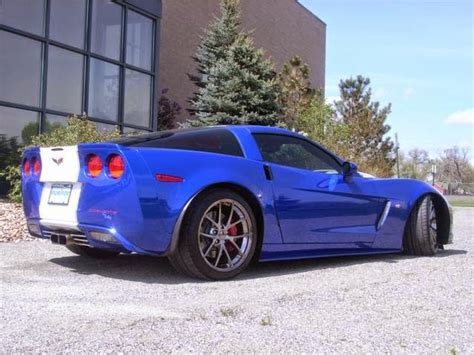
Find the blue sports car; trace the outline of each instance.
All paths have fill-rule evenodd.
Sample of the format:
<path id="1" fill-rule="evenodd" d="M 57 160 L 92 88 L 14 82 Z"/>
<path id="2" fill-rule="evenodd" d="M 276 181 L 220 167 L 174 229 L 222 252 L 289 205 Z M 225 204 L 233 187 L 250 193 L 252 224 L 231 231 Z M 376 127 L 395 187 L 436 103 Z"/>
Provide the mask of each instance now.
<path id="1" fill-rule="evenodd" d="M 349 255 L 359 255 L 404 252 L 415 255 L 433 255 L 444 245 L 452 242 L 452 215 L 450 205 L 433 187 L 421 181 L 402 179 L 379 179 L 358 173 L 356 164 L 346 162 L 316 143 L 303 136 L 284 129 L 255 126 L 218 126 L 205 128 L 165 131 L 119 139 L 113 142 L 49 148 L 29 148 L 24 154 L 22 166 L 23 198 L 24 210 L 30 235 L 64 245 L 76 254 L 92 257 L 112 257 L 124 252 L 168 257 L 175 269 L 193 277 L 216 280 L 228 279 L 242 272 L 253 259 L 263 261 Z"/>

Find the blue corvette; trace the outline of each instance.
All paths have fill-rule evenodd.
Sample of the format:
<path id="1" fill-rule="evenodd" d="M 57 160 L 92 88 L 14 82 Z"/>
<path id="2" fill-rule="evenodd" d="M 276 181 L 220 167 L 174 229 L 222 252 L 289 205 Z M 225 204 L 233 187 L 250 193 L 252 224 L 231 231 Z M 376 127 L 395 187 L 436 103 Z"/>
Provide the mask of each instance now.
<path id="1" fill-rule="evenodd" d="M 119 139 L 113 142 L 49 148 L 30 148 L 24 154 L 22 172 L 24 209 L 30 234 L 65 246 L 76 254 L 93 257 L 111 257 L 123 252 L 168 257 L 175 269 L 193 277 L 217 280 L 231 278 L 243 271 L 253 259 L 263 261 L 331 256 L 375 254 L 404 252 L 415 255 L 433 255 L 444 245 L 452 242 L 452 219 L 451 208 L 443 197 L 428 184 L 416 180 L 372 178 L 359 173 L 355 164 L 346 162 L 304 136 L 283 129 L 254 126 L 219 126 L 206 128 L 158 132 Z"/>

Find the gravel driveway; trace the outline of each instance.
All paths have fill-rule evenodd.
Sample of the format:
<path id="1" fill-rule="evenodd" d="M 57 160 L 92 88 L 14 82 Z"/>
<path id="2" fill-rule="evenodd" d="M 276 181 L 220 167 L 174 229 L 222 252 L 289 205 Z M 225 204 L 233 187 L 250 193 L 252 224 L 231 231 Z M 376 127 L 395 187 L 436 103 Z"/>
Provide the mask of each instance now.
<path id="1" fill-rule="evenodd" d="M 0 244 L 1 294 L 0 353 L 25 352 L 165 352 L 296 352 L 348 352 L 441 353 L 474 353 L 474 301 L 473 296 L 474 208 L 455 209 L 455 243 L 434 258 L 418 258 L 399 255 L 339 258 L 258 264 L 235 280 L 220 283 L 195 281 L 177 275 L 166 260 L 139 256 L 123 256 L 107 261 L 92 261 L 75 256 L 62 247 L 39 241 Z"/>

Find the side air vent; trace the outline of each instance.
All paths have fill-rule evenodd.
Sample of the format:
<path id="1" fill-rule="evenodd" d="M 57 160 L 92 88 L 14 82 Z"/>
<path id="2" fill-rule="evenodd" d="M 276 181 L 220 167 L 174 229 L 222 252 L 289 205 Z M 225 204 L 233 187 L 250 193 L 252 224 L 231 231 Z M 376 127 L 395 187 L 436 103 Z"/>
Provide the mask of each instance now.
<path id="1" fill-rule="evenodd" d="M 384 209 L 381 215 L 377 224 L 377 230 L 378 230 L 382 227 L 386 220 L 390 211 L 391 205 L 391 201 L 387 201 L 385 205 Z"/>

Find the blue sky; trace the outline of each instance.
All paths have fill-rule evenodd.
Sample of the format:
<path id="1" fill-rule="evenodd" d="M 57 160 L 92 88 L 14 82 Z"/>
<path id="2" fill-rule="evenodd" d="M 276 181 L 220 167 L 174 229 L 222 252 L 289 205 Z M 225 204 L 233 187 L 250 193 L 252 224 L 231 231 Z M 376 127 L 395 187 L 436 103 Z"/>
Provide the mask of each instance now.
<path id="1" fill-rule="evenodd" d="M 455 145 L 471 147 L 471 161 L 474 161 L 474 117 L 473 60 L 474 12 L 472 0 L 301 0 L 301 2 L 327 24 L 326 95 L 329 99 L 338 95 L 338 83 L 340 79 L 360 74 L 370 77 L 375 100 L 384 104 L 392 102 L 392 113 L 387 121 L 392 126 L 391 135 L 398 133 L 401 149 L 407 151 L 416 147 L 427 149 L 434 158 L 442 149 Z"/>

